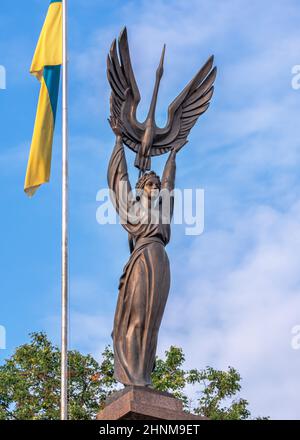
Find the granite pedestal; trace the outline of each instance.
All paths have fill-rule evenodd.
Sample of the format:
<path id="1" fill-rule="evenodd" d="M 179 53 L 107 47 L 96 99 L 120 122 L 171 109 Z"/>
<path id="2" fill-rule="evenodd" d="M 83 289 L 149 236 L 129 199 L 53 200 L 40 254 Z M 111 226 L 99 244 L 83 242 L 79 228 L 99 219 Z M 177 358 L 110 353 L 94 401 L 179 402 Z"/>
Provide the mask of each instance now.
<path id="1" fill-rule="evenodd" d="M 183 406 L 181 401 L 169 393 L 157 391 L 148 387 L 128 386 L 123 389 L 114 393 L 106 400 L 104 409 L 97 414 L 97 420 L 206 420 L 206 418 L 183 411 Z"/>

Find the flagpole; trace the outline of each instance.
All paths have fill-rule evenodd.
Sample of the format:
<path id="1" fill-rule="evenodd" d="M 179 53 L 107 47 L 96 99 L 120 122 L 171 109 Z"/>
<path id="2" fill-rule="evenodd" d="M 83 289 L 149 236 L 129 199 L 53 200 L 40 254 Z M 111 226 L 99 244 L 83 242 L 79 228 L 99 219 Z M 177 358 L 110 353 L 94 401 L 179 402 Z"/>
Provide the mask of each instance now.
<path id="1" fill-rule="evenodd" d="M 63 43 L 62 81 L 62 246 L 61 291 L 61 380 L 61 406 L 60 410 L 61 416 L 61 420 L 67 420 L 68 416 L 68 292 L 69 288 L 68 257 L 68 58 L 67 35 L 67 8 L 68 4 L 67 0 L 62 0 Z"/>

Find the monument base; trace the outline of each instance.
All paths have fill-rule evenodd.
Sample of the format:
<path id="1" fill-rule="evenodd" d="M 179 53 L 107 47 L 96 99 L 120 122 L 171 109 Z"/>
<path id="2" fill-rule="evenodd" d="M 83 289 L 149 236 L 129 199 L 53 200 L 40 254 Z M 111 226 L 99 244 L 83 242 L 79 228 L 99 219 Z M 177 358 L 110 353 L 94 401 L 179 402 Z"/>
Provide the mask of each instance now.
<path id="1" fill-rule="evenodd" d="M 134 386 L 127 386 L 123 389 L 115 392 L 106 400 L 104 409 L 97 414 L 97 420 L 205 420 L 208 418 L 184 412 L 182 402 L 171 394 L 166 392 L 160 392 L 148 387 Z"/>

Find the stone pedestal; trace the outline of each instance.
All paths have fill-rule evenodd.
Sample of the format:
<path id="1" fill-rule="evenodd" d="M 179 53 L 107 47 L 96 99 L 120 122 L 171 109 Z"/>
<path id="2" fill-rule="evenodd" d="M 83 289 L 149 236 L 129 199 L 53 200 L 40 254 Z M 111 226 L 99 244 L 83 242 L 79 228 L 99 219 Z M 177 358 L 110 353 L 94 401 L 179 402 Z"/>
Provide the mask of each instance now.
<path id="1" fill-rule="evenodd" d="M 156 391 L 148 387 L 129 386 L 112 394 L 106 401 L 104 409 L 99 412 L 97 416 L 97 420 L 205 420 L 205 417 L 195 415 L 184 412 L 182 408 L 182 402 L 169 393 Z"/>

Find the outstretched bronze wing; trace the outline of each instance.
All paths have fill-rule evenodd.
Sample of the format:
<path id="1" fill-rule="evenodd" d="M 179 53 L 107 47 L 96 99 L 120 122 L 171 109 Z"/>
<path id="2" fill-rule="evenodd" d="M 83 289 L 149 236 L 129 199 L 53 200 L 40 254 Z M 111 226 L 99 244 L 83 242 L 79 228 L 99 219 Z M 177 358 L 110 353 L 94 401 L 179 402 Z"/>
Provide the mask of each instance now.
<path id="1" fill-rule="evenodd" d="M 170 105 L 168 109 L 168 120 L 167 125 L 163 128 L 157 128 L 153 143 L 152 151 L 152 155 L 160 155 L 167 151 L 172 147 L 180 147 L 188 142 L 187 138 L 191 129 L 195 124 L 200 115 L 208 109 L 214 89 L 213 85 L 217 70 L 215 66 L 213 69 L 213 55 L 208 60 L 184 89 Z"/>
<path id="2" fill-rule="evenodd" d="M 119 57 L 117 51 L 116 40 L 113 41 L 110 49 L 110 53 L 107 58 L 107 74 L 111 89 L 110 106 L 111 116 L 120 119 L 122 123 L 123 135 L 123 142 L 134 151 L 138 151 L 142 137 L 144 133 L 144 126 L 138 122 L 136 118 L 136 110 L 140 99 L 140 95 L 131 64 L 126 28 L 124 28 L 120 35 L 118 43 Z"/>

